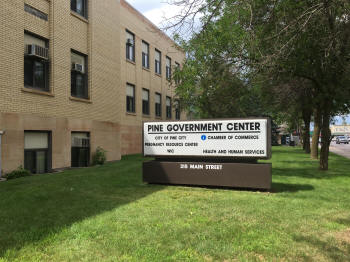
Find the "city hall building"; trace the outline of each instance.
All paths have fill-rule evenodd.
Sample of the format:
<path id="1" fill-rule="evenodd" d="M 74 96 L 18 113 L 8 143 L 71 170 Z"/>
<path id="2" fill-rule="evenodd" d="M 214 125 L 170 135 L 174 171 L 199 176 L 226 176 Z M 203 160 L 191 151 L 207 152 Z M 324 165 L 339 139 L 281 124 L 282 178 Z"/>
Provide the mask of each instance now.
<path id="1" fill-rule="evenodd" d="M 123 0 L 1 0 L 0 5 L 0 132 L 5 131 L 1 137 L 2 169 L 5 173 L 15 169 L 21 165 L 35 173 L 42 173 L 61 168 L 88 166 L 97 147 L 101 147 L 107 151 L 107 161 L 120 160 L 121 155 L 138 153 L 142 152 L 142 121 L 163 120 L 177 120 L 183 118 L 178 101 L 175 96 L 175 87 L 170 81 L 172 72 L 184 61 L 184 54 L 175 43 L 135 9 Z"/>

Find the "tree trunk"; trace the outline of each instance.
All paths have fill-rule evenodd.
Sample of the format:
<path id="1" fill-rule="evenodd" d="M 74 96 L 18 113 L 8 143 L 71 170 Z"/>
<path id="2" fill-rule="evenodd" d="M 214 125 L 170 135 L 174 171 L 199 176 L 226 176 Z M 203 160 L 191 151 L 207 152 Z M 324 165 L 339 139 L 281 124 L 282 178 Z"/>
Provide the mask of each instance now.
<path id="1" fill-rule="evenodd" d="M 330 116 L 328 112 L 326 110 L 323 114 L 322 121 L 322 127 L 321 132 L 322 136 L 321 140 L 322 142 L 320 156 L 320 167 L 318 167 L 322 170 L 328 170 L 328 164 L 329 148 L 331 140 L 331 132 L 329 127 L 330 123 Z"/>
<path id="2" fill-rule="evenodd" d="M 303 148 L 305 152 L 305 153 L 309 154 L 311 152 L 310 143 L 310 126 L 312 110 L 303 110 L 302 114 L 303 114 L 304 127 L 303 134 L 303 139 L 302 137 L 303 143 Z"/>
<path id="3" fill-rule="evenodd" d="M 322 121 L 320 109 L 316 109 L 314 113 L 314 129 L 312 138 L 311 153 L 311 158 L 314 159 L 318 159 L 318 144 L 320 132 L 320 126 Z"/>

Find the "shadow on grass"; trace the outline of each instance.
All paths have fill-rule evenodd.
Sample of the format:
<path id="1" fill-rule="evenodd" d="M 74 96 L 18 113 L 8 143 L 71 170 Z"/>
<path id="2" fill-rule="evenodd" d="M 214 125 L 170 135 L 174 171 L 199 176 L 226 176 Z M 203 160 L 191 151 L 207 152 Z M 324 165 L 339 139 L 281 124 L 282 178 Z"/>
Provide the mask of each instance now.
<path id="1" fill-rule="evenodd" d="M 135 201 L 162 189 L 162 186 L 143 185 L 141 178 L 141 168 L 142 158 L 138 156 L 129 156 L 117 163 L 110 163 L 103 166 L 83 169 L 70 170 L 57 174 L 46 174 L 13 180 L 0 184 L 0 257 L 4 256 L 8 249 L 19 249 L 30 243 L 34 243 L 52 234 L 60 232 L 62 229 L 80 221 Z"/>
<path id="2" fill-rule="evenodd" d="M 308 178 L 326 179 L 330 179 L 338 177 L 350 177 L 350 171 L 345 171 L 350 169 L 350 160 L 340 156 L 331 153 L 329 160 L 329 171 L 323 171 L 319 170 L 318 161 L 312 160 L 307 157 L 302 157 L 297 160 L 299 161 L 291 161 L 282 159 L 278 160 L 277 165 L 274 165 L 272 172 L 274 176 L 290 176 Z"/>
<path id="3" fill-rule="evenodd" d="M 314 188 L 312 185 L 304 184 L 296 184 L 278 183 L 272 183 L 272 186 L 270 191 L 273 193 L 281 193 L 286 192 L 293 193 L 301 191 L 307 191 L 314 190 Z"/>
<path id="4" fill-rule="evenodd" d="M 339 224 L 346 225 L 344 226 L 350 227 L 350 217 L 348 218 L 339 218 L 334 221 L 337 222 Z"/>
<path id="5" fill-rule="evenodd" d="M 317 249 L 319 254 L 323 256 L 328 260 L 329 259 L 330 261 L 347 262 L 349 261 L 350 247 L 350 243 L 344 243 L 341 245 L 339 245 L 339 242 L 334 239 L 332 240 L 329 239 L 324 241 L 314 237 L 308 236 L 298 236 L 294 237 L 295 241 L 304 243 L 305 244 L 313 247 Z M 308 258 L 311 260 L 321 260 L 320 258 L 310 257 Z"/>

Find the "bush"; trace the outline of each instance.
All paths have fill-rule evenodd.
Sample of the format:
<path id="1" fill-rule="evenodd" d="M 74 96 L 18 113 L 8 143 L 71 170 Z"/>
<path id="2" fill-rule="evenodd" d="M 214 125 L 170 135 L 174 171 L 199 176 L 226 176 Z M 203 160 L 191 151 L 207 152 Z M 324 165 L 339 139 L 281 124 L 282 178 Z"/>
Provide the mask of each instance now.
<path id="1" fill-rule="evenodd" d="M 32 175 L 31 172 L 25 169 L 21 166 L 20 165 L 17 169 L 9 173 L 5 176 L 8 180 L 17 178 L 24 177 Z"/>
<path id="2" fill-rule="evenodd" d="M 97 147 L 96 151 L 93 157 L 93 165 L 103 165 L 106 161 L 106 153 L 107 151 L 100 147 Z"/>

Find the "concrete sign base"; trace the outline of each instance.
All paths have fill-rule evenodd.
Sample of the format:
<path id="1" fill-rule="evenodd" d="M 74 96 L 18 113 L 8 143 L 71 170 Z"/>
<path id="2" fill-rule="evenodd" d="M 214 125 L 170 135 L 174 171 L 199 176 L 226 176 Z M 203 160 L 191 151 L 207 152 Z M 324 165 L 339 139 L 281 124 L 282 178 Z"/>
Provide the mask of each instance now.
<path id="1" fill-rule="evenodd" d="M 272 167 L 271 163 L 258 164 L 242 163 L 225 163 L 203 162 L 175 162 L 154 160 L 156 161 L 143 162 L 143 181 L 147 183 L 156 184 L 196 185 L 203 186 L 214 186 L 238 188 L 247 188 L 268 190 L 271 189 L 271 184 L 272 178 L 271 173 Z"/>

